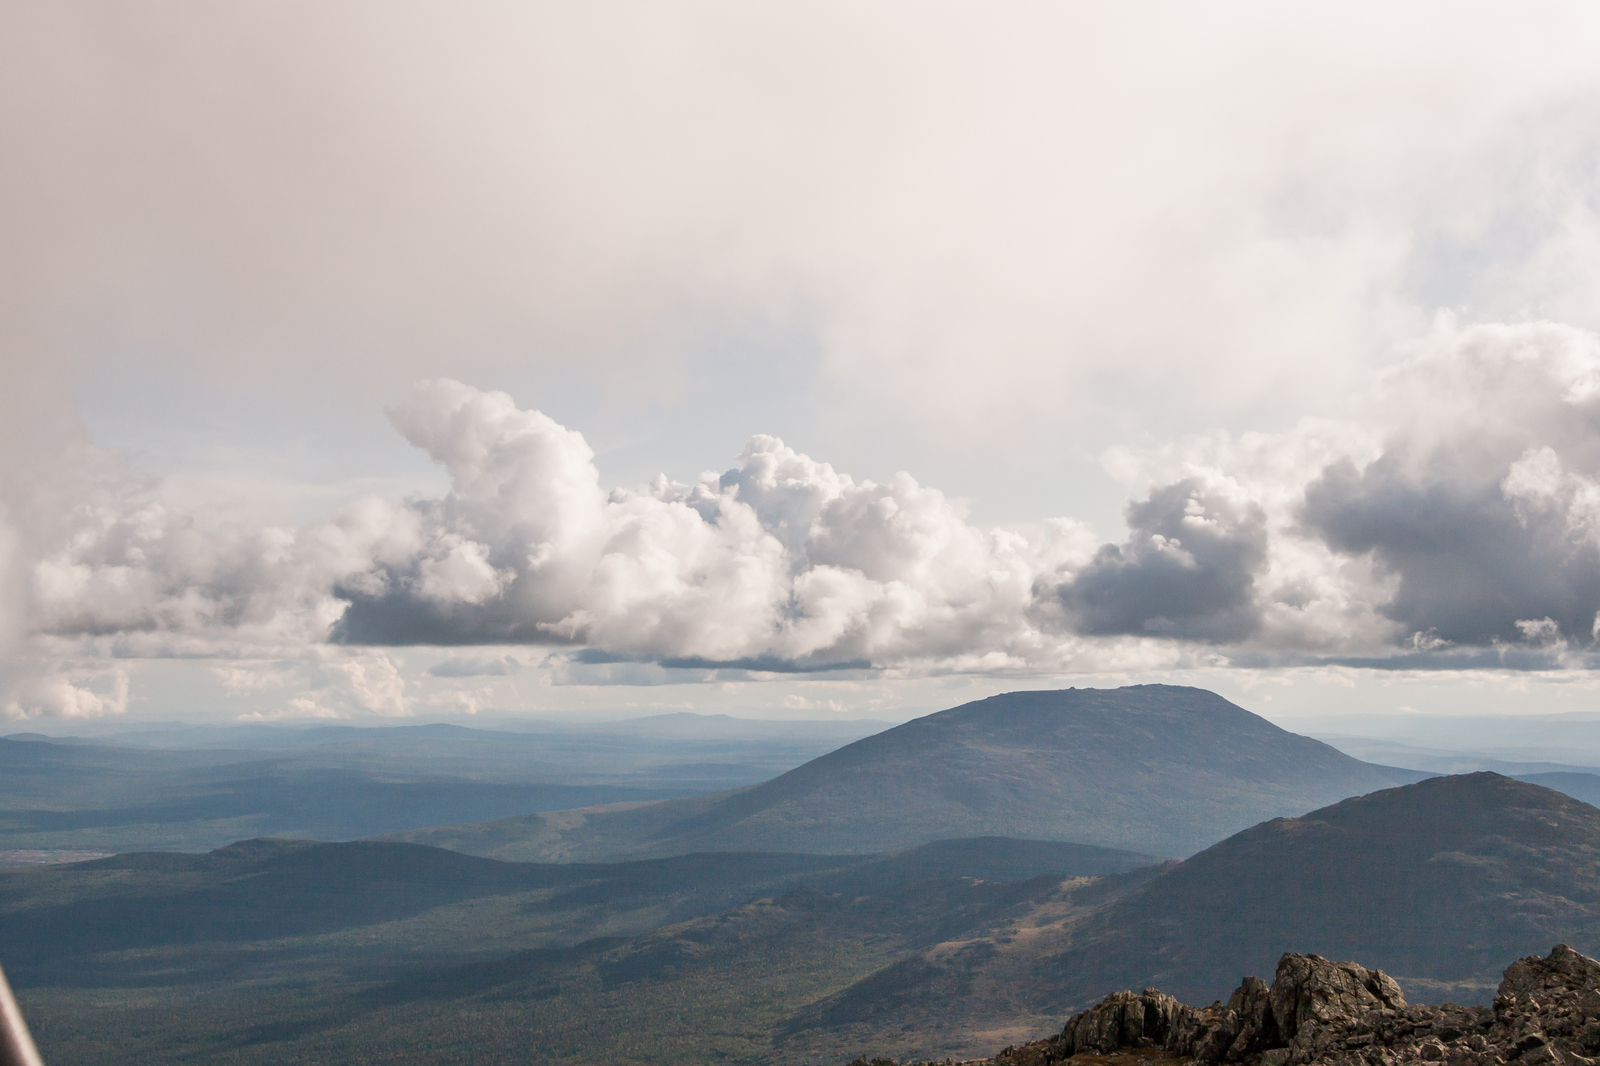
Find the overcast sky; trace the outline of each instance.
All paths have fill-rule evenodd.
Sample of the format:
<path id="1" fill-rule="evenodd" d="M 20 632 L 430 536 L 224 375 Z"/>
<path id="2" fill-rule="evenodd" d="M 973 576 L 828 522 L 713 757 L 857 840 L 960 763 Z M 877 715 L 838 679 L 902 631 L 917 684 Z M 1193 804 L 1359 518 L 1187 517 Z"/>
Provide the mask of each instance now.
<path id="1" fill-rule="evenodd" d="M 0 360 L 0 715 L 44 723 L 98 719 L 296 720 L 715 711 L 753 715 L 903 717 L 1008 688 L 1155 680 L 1202 684 L 1277 714 L 1569 710 L 1594 706 L 1600 642 L 1600 11 L 1581 5 L 788 4 L 0 3 Z"/>

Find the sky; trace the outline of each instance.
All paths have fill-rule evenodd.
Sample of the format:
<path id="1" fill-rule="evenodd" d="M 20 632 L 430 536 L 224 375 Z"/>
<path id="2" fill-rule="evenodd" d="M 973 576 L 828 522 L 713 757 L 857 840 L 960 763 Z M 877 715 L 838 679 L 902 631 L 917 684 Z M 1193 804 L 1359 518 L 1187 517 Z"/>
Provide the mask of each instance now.
<path id="1" fill-rule="evenodd" d="M 1600 72 L 1591 56 L 1600 11 L 1574 4 L 807 4 L 1 3 L 8 32 L 0 36 L 0 461 L 0 718 L 67 732 L 142 720 L 314 722 L 704 712 L 897 720 L 1010 688 L 1162 682 L 1204 685 L 1283 721 L 1600 710 Z"/>

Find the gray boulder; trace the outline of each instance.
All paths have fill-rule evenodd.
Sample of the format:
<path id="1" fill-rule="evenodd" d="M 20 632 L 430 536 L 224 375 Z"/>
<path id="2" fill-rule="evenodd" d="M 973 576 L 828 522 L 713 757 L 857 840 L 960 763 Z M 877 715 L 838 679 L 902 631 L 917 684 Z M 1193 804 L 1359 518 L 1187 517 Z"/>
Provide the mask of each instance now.
<path id="1" fill-rule="evenodd" d="M 1122 1048 L 1164 1047 L 1181 1042 L 1181 1034 L 1192 1031 L 1198 1023 L 1200 1012 L 1153 988 L 1148 988 L 1137 994 L 1128 991 L 1112 993 L 1094 1009 L 1074 1016 L 1058 1039 L 1074 1052 L 1092 1052 L 1103 1054 Z"/>

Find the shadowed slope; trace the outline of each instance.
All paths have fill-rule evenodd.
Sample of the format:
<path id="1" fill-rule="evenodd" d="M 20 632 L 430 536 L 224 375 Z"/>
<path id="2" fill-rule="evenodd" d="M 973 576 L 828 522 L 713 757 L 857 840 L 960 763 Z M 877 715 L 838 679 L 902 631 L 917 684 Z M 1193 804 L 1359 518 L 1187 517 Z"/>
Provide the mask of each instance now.
<path id="1" fill-rule="evenodd" d="M 860 1047 L 902 1047 L 917 1054 L 972 1054 L 981 1045 L 971 1035 L 989 1030 L 1041 1036 L 1064 1012 L 1087 1007 L 1114 990 L 1156 987 L 1192 1004 L 1227 996 L 1244 974 L 1270 975 L 1284 951 L 1363 961 L 1400 979 L 1408 997 L 1420 1001 L 1488 1002 L 1505 961 L 1567 942 L 1586 952 L 1600 945 L 1600 810 L 1549 789 L 1489 773 L 1439 778 L 1351 799 L 1294 819 L 1277 819 L 1252 827 L 1157 875 L 1131 874 L 1044 897 L 1008 925 L 901 960 L 794 1016 L 779 1035 L 798 1047 L 851 1033 Z M 1101 891 L 1113 892 L 1105 907 L 1086 912 Z M 915 1033 L 918 1039 L 881 1043 L 889 1034 Z M 1132 880 L 1144 881 L 1119 896 L 1115 888 Z"/>
<path id="2" fill-rule="evenodd" d="M 1278 819 L 1249 829 L 1189 859 L 1106 913 L 1104 936 L 1054 960 L 1047 969 L 1084 999 L 1114 987 L 1158 986 L 1194 1003 L 1225 995 L 1240 973 L 1268 973 L 1285 950 L 1357 959 L 1424 986 L 1461 984 L 1460 999 L 1474 980 L 1490 988 L 1502 962 L 1564 941 L 1588 953 L 1600 945 L 1600 810 L 1547 788 L 1484 772 L 1425 781 L 1348 800 L 1298 819 Z"/>

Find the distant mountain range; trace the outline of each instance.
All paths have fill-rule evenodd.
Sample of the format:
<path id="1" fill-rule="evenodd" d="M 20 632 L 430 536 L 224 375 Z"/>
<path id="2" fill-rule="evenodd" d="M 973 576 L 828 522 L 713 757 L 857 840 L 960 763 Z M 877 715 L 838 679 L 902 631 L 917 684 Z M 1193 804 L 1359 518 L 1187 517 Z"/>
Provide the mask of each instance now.
<path id="1" fill-rule="evenodd" d="M 1487 769 L 1506 774 L 1600 768 L 1600 712 L 1572 710 L 1546 714 L 1395 714 L 1382 711 L 1364 712 L 1357 701 L 1337 712 L 1304 719 L 1305 731 L 1361 759 L 1453 773 Z M 1421 765 L 1416 759 L 1438 759 L 1436 765 Z M 1463 766 L 1473 761 L 1499 763 L 1494 765 Z"/>
<path id="2" fill-rule="evenodd" d="M 1427 774 L 1361 762 L 1321 742 L 1286 731 L 1211 692 L 1185 687 L 1146 685 L 1126 688 L 1015 692 L 932 714 L 846 745 L 760 785 L 723 795 L 694 797 L 621 810 L 583 811 L 400 834 L 395 838 L 518 861 L 589 861 L 725 850 L 837 853 L 897 850 L 940 838 L 991 835 L 1072 841 L 1158 855 L 1185 856 L 1263 819 L 1306 812 L 1343 798 L 1418 780 Z"/>
<path id="3" fill-rule="evenodd" d="M 20 733 L 0 739 L 0 865 L 62 856 L 158 849 L 197 851 L 260 835 L 339 840 L 381 836 L 514 861 L 616 861 L 710 851 L 881 852 L 957 835 L 1066 840 L 1150 854 L 1184 856 L 1268 816 L 1299 814 L 1345 797 L 1419 779 L 1425 772 L 1369 764 L 1275 726 L 1211 693 L 1167 686 L 1013 693 L 943 711 L 864 738 L 877 722 L 758 722 L 713 715 L 671 714 L 624 722 L 523 724 L 542 732 L 509 732 L 440 724 L 376 727 L 163 726 L 118 735 L 118 743 Z M 1600 799 L 1600 777 L 1582 772 L 1526 776 L 1586 800 Z"/>
<path id="4" fill-rule="evenodd" d="M 868 722 L 756 722 L 719 716 L 671 714 L 624 723 L 544 724 L 545 732 L 487 730 L 440 723 L 389 727 L 163 726 L 99 739 L 19 733 L 0 739 L 0 865 L 10 850 L 49 849 L 110 853 L 152 849 L 203 850 L 259 835 L 346 840 L 410 829 L 612 803 L 694 795 L 758 783 L 883 726 Z"/>
<path id="5" fill-rule="evenodd" d="M 1422 770 L 1441 775 L 1460 774 L 1486 770 L 1517 777 L 1549 773 L 1593 773 L 1597 768 L 1594 763 L 1584 764 L 1570 758 L 1564 762 L 1518 759 L 1508 757 L 1516 754 L 1514 749 L 1499 749 L 1498 754 L 1484 751 L 1460 751 L 1423 747 L 1383 739 L 1333 734 L 1309 734 L 1354 757 L 1367 761 Z M 1440 725 L 1441 735 L 1447 735 L 1448 725 Z M 1570 756 L 1581 756 L 1582 751 L 1573 751 Z"/>
<path id="6" fill-rule="evenodd" d="M 416 743 L 430 739 L 511 734 L 512 743 L 532 737 L 599 737 L 646 738 L 703 743 L 789 744 L 808 749 L 827 744 L 826 750 L 892 726 L 892 722 L 863 719 L 755 719 L 681 711 L 631 718 L 473 718 L 470 725 L 439 723 L 376 726 L 233 723 L 223 725 L 176 722 L 148 722 L 114 728 L 109 721 L 72 723 L 77 727 L 98 726 L 97 730 L 79 735 L 51 735 L 27 732 L 9 734 L 5 738 L 108 747 L 174 749 L 283 750 L 347 747 L 351 741 L 364 746 L 379 745 L 390 751 L 418 750 Z"/>
<path id="7" fill-rule="evenodd" d="M 1487 999 L 1503 961 L 1566 942 L 1592 952 L 1600 935 L 1600 810 L 1538 786 L 1486 773 L 1421 781 L 1253 826 L 1180 863 L 1071 844 L 984 838 L 939 842 L 883 856 L 710 853 L 619 863 L 509 864 L 396 842 L 249 842 L 201 856 L 159 854 L 0 874 L 0 950 L 53 1063 L 355 1061 L 600 1061 L 629 1065 L 846 1061 L 861 1052 L 916 1058 L 972 1057 L 1059 1030 L 1067 1015 L 1117 989 L 1158 985 L 1202 1003 L 1229 991 L 1243 972 L 1267 976 L 1284 950 L 1359 958 L 1398 977 L 1412 1001 Z"/>

